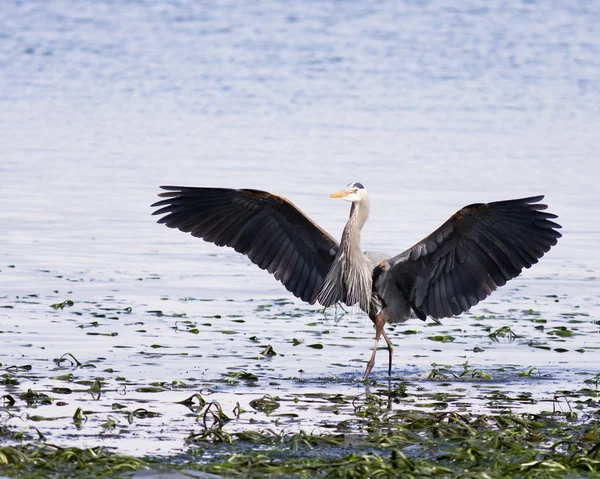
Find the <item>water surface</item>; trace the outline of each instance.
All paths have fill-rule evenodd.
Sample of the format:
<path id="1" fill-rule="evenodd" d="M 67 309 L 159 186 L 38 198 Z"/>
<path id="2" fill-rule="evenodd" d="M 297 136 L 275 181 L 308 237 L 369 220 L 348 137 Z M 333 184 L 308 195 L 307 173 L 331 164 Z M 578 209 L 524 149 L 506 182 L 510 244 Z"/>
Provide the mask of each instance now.
<path id="1" fill-rule="evenodd" d="M 249 412 L 227 425 L 230 431 L 266 427 L 320 432 L 353 413 L 350 402 L 331 415 L 331 398 L 363 396 L 370 390 L 359 381 L 372 347 L 373 326 L 362 312 L 323 312 L 292 297 L 279 283 L 241 256 L 156 224 L 149 210 L 161 183 L 256 188 L 285 195 L 337 238 L 348 215 L 348 205 L 327 196 L 352 181 L 361 181 L 371 193 L 372 213 L 361 238 L 366 249 L 396 254 L 425 236 L 459 208 L 469 203 L 543 194 L 564 228 L 562 241 L 543 260 L 468 313 L 436 325 L 415 320 L 389 330 L 396 349 L 392 383 L 387 383 L 385 350 L 380 351 L 373 375 L 380 388 L 405 384 L 413 399 L 394 407 L 416 407 L 414 401 L 429 405 L 433 394 L 449 391 L 448 407 L 473 413 L 511 409 L 536 411 L 567 407 L 558 391 L 582 391 L 598 371 L 600 296 L 598 156 L 600 149 L 600 8 L 590 3 L 505 2 L 501 7 L 477 2 L 347 2 L 299 3 L 93 2 L 7 2 L 0 13 L 0 198 L 0 340 L 5 393 L 17 399 L 16 409 L 4 408 L 3 421 L 13 429 L 36 427 L 54 444 L 107 445 L 132 454 L 175 453 L 186 450 L 185 437 L 203 427 L 181 402 L 199 390 L 232 416 L 236 403 Z M 252 409 L 249 402 L 266 394 L 280 398 L 279 418 Z M 29 389 L 53 397 L 53 404 L 31 403 L 18 397 Z M 78 407 L 87 412 L 87 421 L 75 428 L 72 418 Z M 488 336 L 507 325 L 518 337 Z M 140 407 L 160 416 L 126 416 Z M 54 361 L 69 352 L 81 363 Z M 260 354 L 270 344 L 277 356 Z M 50 307 L 70 299 L 63 309 Z M 139 440 L 159 436 L 163 442 Z M 257 380 L 241 379 L 246 371 Z"/>

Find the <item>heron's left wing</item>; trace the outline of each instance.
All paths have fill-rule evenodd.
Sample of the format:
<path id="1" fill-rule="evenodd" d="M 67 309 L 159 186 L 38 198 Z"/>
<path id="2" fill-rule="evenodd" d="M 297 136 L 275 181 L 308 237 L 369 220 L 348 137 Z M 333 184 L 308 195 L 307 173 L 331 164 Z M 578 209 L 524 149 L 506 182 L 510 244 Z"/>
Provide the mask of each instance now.
<path id="1" fill-rule="evenodd" d="M 245 255 L 255 264 L 273 274 L 294 295 L 310 303 L 314 303 L 339 247 L 336 241 L 285 198 L 260 190 L 169 186 L 161 186 L 166 191 L 160 194 L 164 199 L 151 205 L 160 208 L 152 213 L 156 215 L 164 215 L 158 222 L 221 246 L 228 246 Z"/>
<path id="2" fill-rule="evenodd" d="M 469 309 L 525 269 L 534 264 L 554 245 L 562 235 L 556 230 L 562 226 L 550 221 L 557 216 L 544 211 L 548 206 L 539 203 L 544 196 L 537 196 L 521 199 L 469 205 L 458 211 L 438 229 L 406 251 L 389 260 L 389 272 L 385 276 L 385 281 L 393 281 L 395 288 L 381 287 L 383 291 L 400 293 L 406 298 L 417 315 L 423 319 L 426 315 L 436 319 L 459 314 Z"/>

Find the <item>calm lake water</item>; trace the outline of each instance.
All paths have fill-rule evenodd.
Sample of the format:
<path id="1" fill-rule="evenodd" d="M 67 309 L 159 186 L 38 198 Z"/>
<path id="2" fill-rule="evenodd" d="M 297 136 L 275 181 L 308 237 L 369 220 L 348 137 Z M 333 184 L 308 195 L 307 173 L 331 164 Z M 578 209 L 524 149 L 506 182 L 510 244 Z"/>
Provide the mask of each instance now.
<path id="1" fill-rule="evenodd" d="M 389 331 L 396 348 L 393 380 L 422 395 L 423 401 L 440 389 L 453 391 L 464 410 L 474 413 L 496 409 L 546 410 L 555 406 L 555 392 L 583 388 L 583 381 L 600 372 L 600 165 L 600 3 L 511 1 L 495 6 L 478 1 L 220 2 L 79 2 L 5 1 L 0 9 L 0 360 L 4 376 L 0 391 L 17 399 L 16 406 L 0 408 L 0 420 L 19 431 L 35 425 L 53 444 L 106 445 L 134 454 L 185 452 L 185 436 L 201 427 L 179 402 L 197 392 L 219 402 L 229 415 L 238 401 L 256 423 L 242 417 L 228 425 L 231 430 L 272 426 L 272 418 L 248 405 L 265 394 L 280 396 L 285 430 L 326 430 L 332 418 L 324 395 L 359 396 L 368 390 L 360 381 L 372 346 L 373 328 L 366 315 L 352 310 L 337 319 L 292 297 L 278 282 L 233 251 L 217 247 L 156 224 L 150 208 L 161 184 L 265 189 L 286 196 L 335 237 L 339 237 L 350 207 L 327 196 L 352 181 L 361 181 L 369 191 L 373 210 L 361 238 L 366 249 L 396 254 L 418 241 L 465 204 L 542 194 L 563 227 L 563 239 L 541 262 L 465 315 L 435 325 L 414 320 Z M 532 393 L 532 401 L 492 403 L 483 389 Z M 119 411 L 139 408 L 161 415 L 129 422 Z M 373 378 L 386 384 L 387 357 L 380 351 Z M 53 404 L 18 399 L 27 389 L 52 396 Z M 80 406 L 88 420 L 76 429 L 71 418 Z M 507 325 L 518 338 L 487 336 Z M 433 369 L 444 369 L 447 383 L 427 379 Z M 469 368 L 491 375 L 471 374 L 458 378 L 466 361 Z M 83 365 L 54 360 L 69 352 Z M 260 354 L 268 344 L 279 354 L 270 358 Z M 239 379 L 244 371 L 256 375 L 257 381 Z M 101 393 L 94 393 L 94 380 L 100 381 Z M 119 427 L 103 427 L 114 417 Z M 341 409 L 335 421 L 352 412 Z M 536 367 L 531 377 L 518 376 Z"/>

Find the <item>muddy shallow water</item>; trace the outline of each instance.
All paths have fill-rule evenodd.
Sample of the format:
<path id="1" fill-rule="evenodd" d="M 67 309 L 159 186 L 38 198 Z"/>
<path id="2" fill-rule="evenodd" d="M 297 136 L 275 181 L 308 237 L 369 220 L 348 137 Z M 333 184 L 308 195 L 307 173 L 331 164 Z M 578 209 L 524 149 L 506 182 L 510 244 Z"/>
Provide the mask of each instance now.
<path id="1" fill-rule="evenodd" d="M 0 54 L 2 153 L 0 161 L 0 362 L 2 366 L 2 424 L 59 445 L 106 445 L 131 455 L 173 454 L 188 450 L 187 437 L 202 430 L 206 417 L 197 403 L 179 404 L 196 393 L 219 404 L 230 420 L 226 431 L 330 432 L 354 415 L 355 406 L 369 391 L 406 389 L 407 394 L 391 407 L 481 412 L 570 410 L 570 398 L 598 385 L 600 337 L 600 221 L 599 212 L 600 92 L 594 79 L 600 75 L 597 6 L 567 7 L 511 2 L 498 9 L 446 2 L 314 4 L 242 5 L 151 2 L 147 5 L 91 3 L 80 9 L 68 2 L 9 3 L 0 15 L 5 49 Z M 543 260 L 465 315 L 437 324 L 415 320 L 388 330 L 396 348 L 392 378 L 387 378 L 387 352 L 380 349 L 370 386 L 360 382 L 372 346 L 373 328 L 367 317 L 356 311 L 325 311 L 298 301 L 270 276 L 239 255 L 157 225 L 149 207 L 162 183 L 261 188 L 285 195 L 334 236 L 339 238 L 349 207 L 327 196 L 351 181 L 361 181 L 371 193 L 372 213 L 361 238 L 366 249 L 395 253 L 415 243 L 465 204 L 544 193 L 565 235 Z M 254 400 L 272 397 L 279 407 L 270 411 Z"/>

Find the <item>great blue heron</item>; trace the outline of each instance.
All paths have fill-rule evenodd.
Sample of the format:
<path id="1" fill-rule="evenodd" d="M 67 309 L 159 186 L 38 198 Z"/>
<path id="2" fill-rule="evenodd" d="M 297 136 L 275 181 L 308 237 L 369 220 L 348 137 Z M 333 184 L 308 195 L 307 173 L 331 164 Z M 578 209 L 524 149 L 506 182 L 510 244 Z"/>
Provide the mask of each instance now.
<path id="1" fill-rule="evenodd" d="M 355 182 L 330 197 L 343 199 L 352 203 L 349 218 L 339 243 L 305 215 L 286 198 L 259 190 L 169 186 L 162 186 L 164 199 L 153 204 L 155 215 L 165 215 L 157 221 L 220 246 L 230 246 L 270 273 L 297 297 L 311 304 L 317 302 L 326 307 L 342 302 L 350 306 L 357 304 L 375 324 L 375 344 L 364 375 L 366 380 L 374 364 L 379 339 L 383 335 L 389 352 L 389 375 L 392 368 L 393 345 L 384 330 L 385 323 L 402 323 L 413 315 L 424 321 L 428 316 L 435 320 L 456 315 L 468 310 L 522 271 L 538 261 L 560 238 L 559 225 L 549 220 L 558 216 L 541 211 L 548 207 L 540 202 L 544 196 L 538 196 L 497 202 L 472 204 L 461 209 L 434 232 L 399 255 L 391 257 L 382 254 L 363 252 L 360 243 L 360 232 L 369 215 L 369 198 L 362 184 Z"/>

